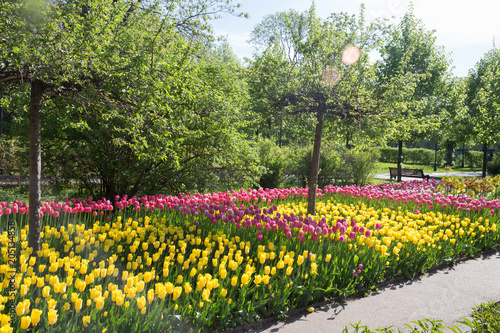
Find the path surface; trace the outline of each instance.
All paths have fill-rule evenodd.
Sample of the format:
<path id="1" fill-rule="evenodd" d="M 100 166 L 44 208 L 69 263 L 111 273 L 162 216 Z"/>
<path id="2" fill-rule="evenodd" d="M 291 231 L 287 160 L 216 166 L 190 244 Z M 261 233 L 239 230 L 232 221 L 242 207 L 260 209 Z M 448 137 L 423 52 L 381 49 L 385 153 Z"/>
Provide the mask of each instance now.
<path id="1" fill-rule="evenodd" d="M 408 329 L 405 325 L 417 320 L 428 319 L 442 320 L 445 326 L 456 325 L 465 332 L 467 327 L 455 323 L 462 318 L 470 316 L 472 307 L 485 302 L 500 301 L 500 251 L 476 259 L 464 261 L 451 268 L 445 268 L 413 279 L 405 282 L 390 284 L 363 298 L 350 299 L 341 303 L 334 303 L 317 308 L 311 313 L 304 312 L 289 318 L 284 322 L 273 322 L 254 328 L 245 330 L 246 332 L 289 333 L 341 332 L 346 326 L 361 321 L 361 325 L 365 325 L 373 330 L 378 328 L 391 326 L 395 329 L 399 328 L 406 332 Z"/>

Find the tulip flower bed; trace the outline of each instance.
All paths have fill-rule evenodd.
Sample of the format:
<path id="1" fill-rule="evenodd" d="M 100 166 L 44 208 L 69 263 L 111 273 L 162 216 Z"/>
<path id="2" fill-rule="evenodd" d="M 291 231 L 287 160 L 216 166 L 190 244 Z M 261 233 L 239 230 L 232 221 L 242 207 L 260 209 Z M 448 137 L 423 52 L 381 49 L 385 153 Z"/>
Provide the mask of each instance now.
<path id="1" fill-rule="evenodd" d="M 114 201 L 86 199 L 43 203 L 41 239 L 42 245 L 36 264 L 28 244 L 27 208 L 25 203 L 0 203 L 1 256 L 0 273 L 2 284 L 0 333 L 25 330 L 64 332 L 151 332 L 222 331 L 272 316 L 280 317 L 290 310 L 333 297 L 368 293 L 379 282 L 401 276 L 408 277 L 424 272 L 430 267 L 500 245 L 500 230 L 497 226 L 500 201 L 466 194 L 449 194 L 438 190 L 438 183 L 432 180 L 363 186 L 328 187 L 317 191 L 316 216 L 306 216 L 307 189 L 240 190 L 221 193 L 168 196 L 157 195 L 139 198 L 116 197 Z"/>

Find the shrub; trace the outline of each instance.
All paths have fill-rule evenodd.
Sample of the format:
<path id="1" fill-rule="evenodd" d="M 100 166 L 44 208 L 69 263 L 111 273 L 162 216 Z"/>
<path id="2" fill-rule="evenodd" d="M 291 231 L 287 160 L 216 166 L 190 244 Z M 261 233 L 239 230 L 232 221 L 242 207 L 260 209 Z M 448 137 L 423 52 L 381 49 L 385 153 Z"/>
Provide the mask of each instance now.
<path id="1" fill-rule="evenodd" d="M 285 167 L 283 178 L 286 186 L 296 186 L 305 187 L 308 183 L 311 171 L 313 146 L 311 145 L 305 147 L 295 146 L 291 146 L 287 148 Z M 335 173 L 340 163 L 340 155 L 335 147 L 327 143 L 324 143 L 321 150 L 318 178 L 318 187 L 323 187 L 332 183 L 335 177 Z"/>
<path id="2" fill-rule="evenodd" d="M 433 165 L 435 158 L 435 152 L 433 149 L 417 148 L 403 148 L 403 159 L 404 163 L 412 164 L 429 165 Z M 380 153 L 380 162 L 391 163 L 397 163 L 398 148 L 386 147 L 388 148 L 381 148 L 377 149 Z M 436 160 L 438 165 L 442 165 L 446 152 L 445 150 L 439 150 L 437 154 Z"/>
<path id="3" fill-rule="evenodd" d="M 3 136 L 0 139 L 0 175 L 7 175 L 20 177 L 28 174 L 29 166 L 29 155 L 28 151 L 27 146 L 22 144 L 18 139 L 14 138 L 10 138 Z"/>
<path id="4" fill-rule="evenodd" d="M 428 165 L 434 163 L 435 153 L 435 152 L 429 149 L 417 148 L 408 148 L 410 149 L 405 149 L 404 148 L 403 153 L 405 157 L 405 161 L 406 163 L 417 164 Z"/>
<path id="5" fill-rule="evenodd" d="M 469 150 L 470 151 L 465 151 L 465 158 L 466 164 L 470 167 L 481 167 L 483 162 L 483 152 L 479 151 Z"/>
<path id="6" fill-rule="evenodd" d="M 268 139 L 262 139 L 257 141 L 256 146 L 257 151 L 259 157 L 260 165 L 266 168 L 266 172 L 261 176 L 259 182 L 259 186 L 263 188 L 276 188 L 280 187 L 281 183 L 280 178 L 283 172 L 284 163 L 285 157 L 284 159 L 283 149 L 281 148 L 272 141 Z"/>
<path id="7" fill-rule="evenodd" d="M 500 174 L 500 155 L 497 155 L 493 161 L 487 164 L 487 170 L 490 175 L 496 175 Z"/>
<path id="8" fill-rule="evenodd" d="M 376 165 L 380 157 L 378 150 L 362 150 L 354 149 L 352 150 L 347 150 L 342 157 L 342 164 L 337 172 L 338 174 L 343 171 L 344 174 L 347 175 L 349 180 L 356 185 L 360 186 L 368 184 L 371 177 L 376 167 Z"/>
<path id="9" fill-rule="evenodd" d="M 378 149 L 380 153 L 380 162 L 391 163 L 396 163 L 397 161 L 398 148 L 387 147 L 385 148 L 380 148 Z"/>

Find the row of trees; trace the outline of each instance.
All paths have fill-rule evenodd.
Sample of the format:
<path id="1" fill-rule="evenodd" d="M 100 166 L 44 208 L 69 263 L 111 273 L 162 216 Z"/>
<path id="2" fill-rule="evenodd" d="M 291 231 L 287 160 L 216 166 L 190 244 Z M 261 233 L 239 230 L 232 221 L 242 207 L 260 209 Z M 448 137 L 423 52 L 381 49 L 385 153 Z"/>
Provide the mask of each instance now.
<path id="1" fill-rule="evenodd" d="M 241 64 L 224 41 L 217 41 L 210 30 L 210 20 L 225 11 L 239 16 L 238 4 L 225 0 L 155 1 L 151 2 L 107 0 L 77 1 L 11 0 L 0 2 L 0 87 L 3 91 L 2 103 L 13 119 L 8 133 L 30 147 L 30 230 L 39 230 L 40 179 L 42 171 L 59 182 L 77 179 L 92 189 L 97 175 L 102 181 L 101 193 L 107 195 L 131 195 L 164 191 L 173 193 L 190 190 L 205 191 L 255 184 L 265 171 L 251 146 L 257 136 L 274 140 L 280 145 L 314 143 L 309 180 L 309 213 L 313 214 L 322 140 L 343 141 L 347 147 L 398 141 L 400 149 L 406 141 L 425 137 L 457 144 L 474 139 L 488 147 L 498 142 L 498 122 L 495 118 L 499 105 L 499 53 L 495 48 L 485 56 L 467 78 L 452 78 L 447 54 L 435 44 L 434 32 L 426 30 L 411 8 L 398 25 L 387 25 L 383 22 L 366 23 L 362 6 L 359 15 L 336 13 L 325 19 L 317 17 L 314 5 L 304 13 L 291 10 L 268 16 L 253 30 L 251 42 L 257 49 L 246 67 Z M 29 246 L 39 249 L 38 232 L 30 233 Z M 380 53 L 380 60 L 373 62 L 368 56 L 374 52 Z"/>

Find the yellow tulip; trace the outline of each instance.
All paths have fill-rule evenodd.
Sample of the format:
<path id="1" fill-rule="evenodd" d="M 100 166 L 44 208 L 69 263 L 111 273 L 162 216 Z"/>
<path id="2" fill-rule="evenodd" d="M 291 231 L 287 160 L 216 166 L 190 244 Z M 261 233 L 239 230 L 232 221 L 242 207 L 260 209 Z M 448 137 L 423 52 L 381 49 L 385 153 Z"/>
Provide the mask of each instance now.
<path id="1" fill-rule="evenodd" d="M 23 297 L 27 294 L 29 287 L 27 284 L 22 284 L 20 288 L 20 293 L 22 298 Z"/>
<path id="2" fill-rule="evenodd" d="M 139 309 L 143 309 L 145 307 L 146 303 L 146 298 L 143 296 L 137 299 L 137 305 Z"/>
<path id="3" fill-rule="evenodd" d="M 120 293 L 116 295 L 116 299 L 115 302 L 118 306 L 122 306 L 124 303 L 125 295 L 121 293 Z"/>
<path id="4" fill-rule="evenodd" d="M 91 320 L 90 316 L 83 316 L 82 320 L 83 322 L 84 327 L 88 327 L 89 323 L 90 325 L 90 320 Z"/>
<path id="5" fill-rule="evenodd" d="M 46 298 L 50 296 L 50 286 L 45 286 L 42 290 L 42 296 Z"/>
<path id="6" fill-rule="evenodd" d="M 180 296 L 182 292 L 182 288 L 180 287 L 175 287 L 173 291 L 173 299 L 174 301 L 178 299 Z"/>
<path id="7" fill-rule="evenodd" d="M 50 308 L 48 315 L 49 324 L 52 325 L 53 325 L 57 322 L 58 314 L 57 315 L 57 310 L 51 309 Z"/>
<path id="8" fill-rule="evenodd" d="M 155 286 L 155 292 L 158 296 L 159 298 L 163 300 L 165 298 L 166 294 L 166 290 L 165 286 L 161 283 L 157 283 Z"/>
<path id="9" fill-rule="evenodd" d="M 75 309 L 77 312 L 81 310 L 83 304 L 83 300 L 79 298 L 77 298 L 74 303 L 75 303 Z"/>
<path id="10" fill-rule="evenodd" d="M 20 327 L 22 329 L 26 329 L 30 326 L 31 322 L 31 317 L 29 316 L 24 316 L 21 318 L 21 322 Z"/>
<path id="11" fill-rule="evenodd" d="M 24 304 L 23 302 L 19 302 L 16 307 L 16 312 L 18 316 L 23 316 L 25 313 L 25 309 Z"/>
<path id="12" fill-rule="evenodd" d="M 104 298 L 101 296 L 97 297 L 94 301 L 96 303 L 96 307 L 99 311 L 100 310 L 103 308 L 104 304 Z"/>
<path id="13" fill-rule="evenodd" d="M 153 289 L 149 289 L 147 293 L 147 299 L 149 303 L 152 303 L 154 299 L 155 291 Z"/>
<path id="14" fill-rule="evenodd" d="M 173 292 L 174 286 L 171 282 L 167 282 L 166 284 L 165 282 L 165 287 L 166 291 L 168 294 L 172 294 Z"/>
<path id="15" fill-rule="evenodd" d="M 48 305 L 48 308 L 51 309 L 55 309 L 56 304 L 57 306 L 57 301 L 53 300 L 55 299 L 51 299 L 47 301 Z"/>
<path id="16" fill-rule="evenodd" d="M 244 273 L 241 278 L 241 283 L 245 285 L 250 281 L 250 275 L 249 275 L 246 273 Z"/>
<path id="17" fill-rule="evenodd" d="M 42 312 L 41 310 L 36 309 L 32 309 L 31 314 L 31 323 L 34 327 L 35 326 L 39 323 Z"/>

